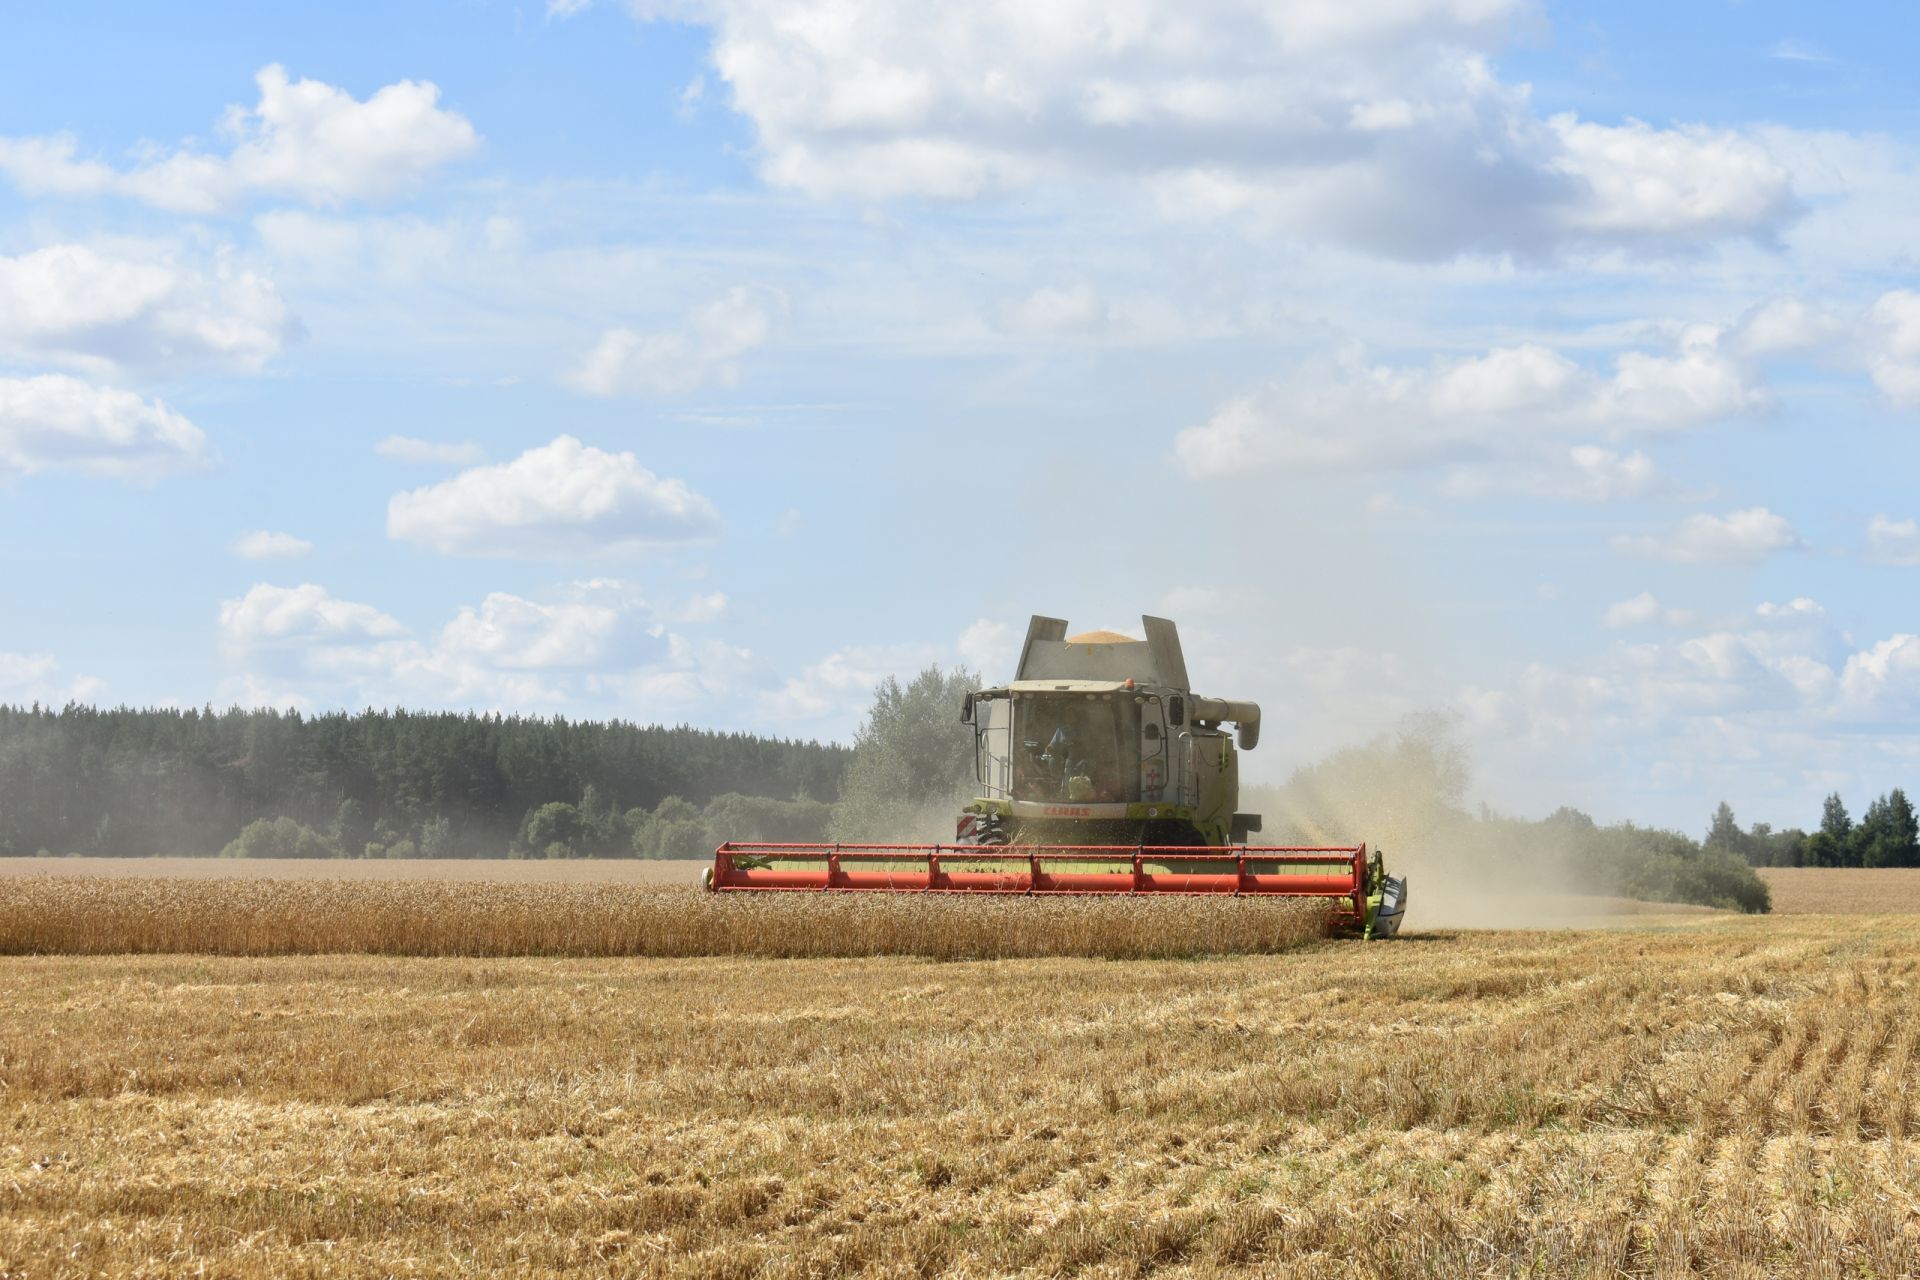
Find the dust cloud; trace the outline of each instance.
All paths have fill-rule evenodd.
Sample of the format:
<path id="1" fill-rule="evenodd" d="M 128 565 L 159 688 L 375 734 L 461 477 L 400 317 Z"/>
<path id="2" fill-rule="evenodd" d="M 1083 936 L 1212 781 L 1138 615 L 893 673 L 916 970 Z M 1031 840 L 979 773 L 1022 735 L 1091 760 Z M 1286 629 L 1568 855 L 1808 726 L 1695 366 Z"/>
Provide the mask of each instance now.
<path id="1" fill-rule="evenodd" d="M 1366 844 L 1383 852 L 1388 873 L 1408 878 L 1407 928 L 1555 928 L 1597 924 L 1647 908 L 1609 895 L 1599 868 L 1589 864 L 1577 821 L 1518 821 L 1464 808 L 1472 762 L 1451 718 L 1438 712 L 1408 716 L 1399 731 L 1335 753 L 1297 771 L 1283 786 L 1247 788 L 1240 807 L 1264 815 L 1263 843 Z"/>

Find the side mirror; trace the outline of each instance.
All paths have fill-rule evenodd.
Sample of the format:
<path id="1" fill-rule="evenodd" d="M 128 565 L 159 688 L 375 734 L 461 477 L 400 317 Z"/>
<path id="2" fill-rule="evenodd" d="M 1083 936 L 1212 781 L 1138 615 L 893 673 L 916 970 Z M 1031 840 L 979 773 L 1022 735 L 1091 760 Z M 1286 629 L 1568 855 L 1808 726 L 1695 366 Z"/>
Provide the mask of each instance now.
<path id="1" fill-rule="evenodd" d="M 972 725 L 975 721 L 974 696 L 971 692 L 964 696 L 960 717 L 961 723 Z"/>
<path id="2" fill-rule="evenodd" d="M 1167 716 L 1169 724 L 1176 726 L 1184 725 L 1185 719 L 1185 706 L 1183 697 L 1175 695 L 1168 698 L 1167 703 Z"/>

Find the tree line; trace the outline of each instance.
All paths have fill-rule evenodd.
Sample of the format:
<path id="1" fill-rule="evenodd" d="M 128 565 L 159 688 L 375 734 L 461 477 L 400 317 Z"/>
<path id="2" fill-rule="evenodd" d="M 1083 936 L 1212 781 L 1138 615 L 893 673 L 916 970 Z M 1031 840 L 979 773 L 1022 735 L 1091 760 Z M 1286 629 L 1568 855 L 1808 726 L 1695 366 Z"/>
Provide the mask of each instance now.
<path id="1" fill-rule="evenodd" d="M 1837 791 L 1825 797 L 1820 825 L 1812 834 L 1796 828 L 1774 831 L 1769 824 L 1757 823 L 1743 832 L 1729 804 L 1722 802 L 1713 816 L 1705 845 L 1740 857 L 1753 866 L 1874 867 L 1920 867 L 1920 818 L 1902 789 L 1896 788 L 1870 802 L 1863 816 L 1856 822 Z"/>
<path id="2" fill-rule="evenodd" d="M 280 710 L 0 706 L 0 855 L 115 855 L 395 856 L 481 857 L 682 852 L 695 825 L 748 815 L 765 824 L 770 812 L 803 828 L 839 795 L 851 753 L 845 746 L 630 722 L 387 710 L 309 715 Z"/>

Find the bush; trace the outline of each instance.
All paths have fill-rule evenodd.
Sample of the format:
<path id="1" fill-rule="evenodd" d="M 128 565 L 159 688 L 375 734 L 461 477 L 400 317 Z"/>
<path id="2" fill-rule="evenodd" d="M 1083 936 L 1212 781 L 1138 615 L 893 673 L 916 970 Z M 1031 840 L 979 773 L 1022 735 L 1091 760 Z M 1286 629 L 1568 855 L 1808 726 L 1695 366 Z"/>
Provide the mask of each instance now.
<path id="1" fill-rule="evenodd" d="M 221 857 L 242 858 L 322 858 L 343 856 L 343 851 L 334 839 L 288 817 L 261 819 L 248 824 L 221 852 Z"/>

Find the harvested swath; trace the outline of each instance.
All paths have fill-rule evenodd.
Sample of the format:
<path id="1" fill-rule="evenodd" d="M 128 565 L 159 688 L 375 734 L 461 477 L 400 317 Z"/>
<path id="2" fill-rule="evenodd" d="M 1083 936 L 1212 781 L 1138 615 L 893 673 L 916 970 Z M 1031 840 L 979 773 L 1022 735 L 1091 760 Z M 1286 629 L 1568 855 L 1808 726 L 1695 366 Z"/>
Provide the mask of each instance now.
<path id="1" fill-rule="evenodd" d="M 199 954 L 240 956 L 351 954 L 488 957 L 749 956 L 781 958 L 903 955 L 953 960 L 1076 956 L 1122 960 L 1274 953 L 1293 949 L 1326 935 L 1327 908 L 1319 902 L 1217 899 L 1031 898 L 982 899 L 923 895 L 705 894 L 693 889 L 622 885 L 64 878 L 0 879 L 0 954 Z"/>

